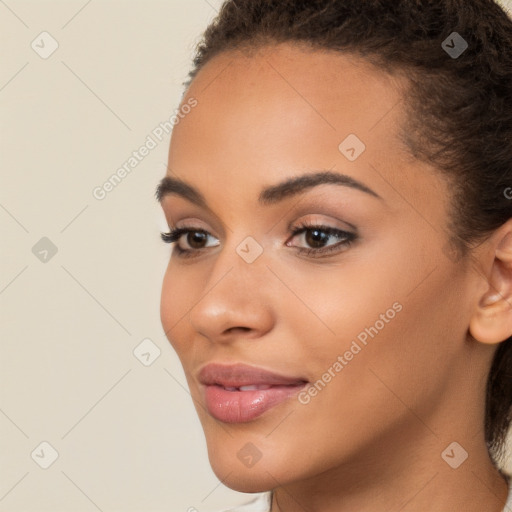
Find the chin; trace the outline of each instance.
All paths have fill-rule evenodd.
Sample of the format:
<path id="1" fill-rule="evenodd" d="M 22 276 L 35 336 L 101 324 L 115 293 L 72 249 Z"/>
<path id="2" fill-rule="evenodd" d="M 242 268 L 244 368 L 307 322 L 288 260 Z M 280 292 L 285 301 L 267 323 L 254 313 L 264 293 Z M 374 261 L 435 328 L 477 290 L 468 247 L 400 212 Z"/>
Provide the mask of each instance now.
<path id="1" fill-rule="evenodd" d="M 278 456 L 278 450 L 270 445 L 263 446 L 252 436 L 234 434 L 233 437 L 228 439 L 224 435 L 220 440 L 216 435 L 206 436 L 209 461 L 213 471 L 219 480 L 228 487 L 238 492 L 253 493 L 266 492 L 276 487 L 276 485 L 285 483 L 287 472 L 283 465 L 287 462 Z M 259 444 L 259 449 L 254 445 Z"/>
<path id="2" fill-rule="evenodd" d="M 246 493 L 257 493 L 269 491 L 276 487 L 277 483 L 276 479 L 263 467 L 241 468 L 235 464 L 225 464 L 221 462 L 210 459 L 210 463 L 213 471 L 219 480 L 226 486 L 236 491 Z M 277 479 L 281 484 L 281 480 Z"/>

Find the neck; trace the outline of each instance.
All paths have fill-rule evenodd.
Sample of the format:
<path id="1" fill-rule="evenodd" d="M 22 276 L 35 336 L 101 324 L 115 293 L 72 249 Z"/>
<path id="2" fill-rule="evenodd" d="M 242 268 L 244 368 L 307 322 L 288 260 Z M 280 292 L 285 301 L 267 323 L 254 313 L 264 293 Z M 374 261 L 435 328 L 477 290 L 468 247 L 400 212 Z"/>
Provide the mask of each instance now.
<path id="1" fill-rule="evenodd" d="M 468 512 L 502 512 L 508 496 L 508 485 L 504 475 L 492 464 L 482 433 L 463 439 L 459 436 L 459 445 L 463 446 L 468 455 L 467 459 L 455 469 L 446 462 L 456 465 L 463 452 L 456 446 L 452 449 L 446 450 L 457 437 L 440 438 L 433 434 L 409 440 L 403 433 L 393 443 L 381 441 L 375 444 L 385 448 L 380 450 L 375 446 L 369 447 L 366 454 L 358 453 L 357 461 L 330 469 L 309 479 L 276 488 L 273 494 L 271 512 L 294 512 L 301 509 L 310 512 L 367 512 L 399 510 L 403 512 L 452 512 L 459 509 Z"/>

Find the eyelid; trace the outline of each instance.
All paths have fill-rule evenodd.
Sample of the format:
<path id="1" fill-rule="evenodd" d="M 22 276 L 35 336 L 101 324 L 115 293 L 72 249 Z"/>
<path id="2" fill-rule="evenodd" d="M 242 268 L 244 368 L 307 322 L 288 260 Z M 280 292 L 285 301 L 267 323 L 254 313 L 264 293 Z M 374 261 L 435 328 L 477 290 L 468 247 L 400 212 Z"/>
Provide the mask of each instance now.
<path id="1" fill-rule="evenodd" d="M 221 220 L 212 212 L 206 211 L 183 200 L 179 205 L 173 205 L 173 207 L 161 205 L 168 220 L 168 224 L 171 229 L 180 228 L 179 224 L 187 227 L 191 226 L 195 229 L 202 229 L 211 233 L 212 229 L 217 231 L 221 236 L 225 236 L 225 230 L 232 231 L 226 224 L 225 228 Z M 180 200 L 179 196 L 177 199 Z"/>
<path id="2" fill-rule="evenodd" d="M 210 233 L 210 227 L 203 226 L 204 223 L 199 218 L 191 217 L 186 217 L 186 220 L 180 220 L 175 222 L 171 229 L 191 228 L 200 230 L 209 231 Z"/>
<path id="3" fill-rule="evenodd" d="M 289 222 L 287 226 L 287 231 L 292 232 L 299 226 L 303 226 L 305 225 L 315 227 L 320 226 L 341 231 L 348 232 L 359 237 L 359 229 L 353 224 L 331 215 L 315 214 L 311 214 L 309 215 L 302 215 L 297 219 Z"/>
<path id="4" fill-rule="evenodd" d="M 324 196 L 303 198 L 289 213 L 294 220 L 288 224 L 288 229 L 295 222 L 301 222 L 304 218 L 309 221 L 311 219 L 321 224 L 330 223 L 334 222 L 341 226 L 339 229 L 345 230 L 349 229 L 356 233 L 358 232 L 357 226 L 352 223 L 346 218 L 350 212 L 353 212 L 354 208 L 352 204 L 342 197 L 335 200 L 330 194 Z M 315 209 L 317 213 L 312 213 Z"/>

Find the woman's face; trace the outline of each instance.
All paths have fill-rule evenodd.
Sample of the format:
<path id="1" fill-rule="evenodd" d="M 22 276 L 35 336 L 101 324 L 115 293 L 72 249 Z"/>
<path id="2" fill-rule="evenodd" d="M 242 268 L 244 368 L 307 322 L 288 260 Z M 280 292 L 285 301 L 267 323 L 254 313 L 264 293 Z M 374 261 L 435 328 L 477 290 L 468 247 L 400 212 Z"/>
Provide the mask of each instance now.
<path id="1" fill-rule="evenodd" d="M 252 493 L 349 467 L 351 476 L 381 470 L 411 457 L 411 443 L 435 465 L 447 466 L 439 455 L 455 439 L 464 447 L 466 418 L 483 414 L 482 379 L 475 383 L 467 365 L 484 375 L 486 369 L 480 348 L 468 350 L 467 332 L 478 282 L 468 267 L 454 261 L 447 247 L 449 193 L 447 184 L 433 169 L 409 157 L 397 137 L 404 114 L 399 82 L 355 59 L 334 53 L 305 51 L 283 44 L 247 57 L 239 53 L 221 53 L 202 69 L 183 98 L 183 104 L 198 102 L 173 130 L 167 176 L 184 181 L 198 193 L 193 195 L 168 182 L 161 202 L 170 228 L 190 228 L 177 242 L 164 278 L 161 301 L 161 322 L 183 365 L 190 391 L 206 436 L 210 461 L 217 476 L 229 487 Z M 307 176 L 311 179 L 275 189 L 281 183 Z M 320 172 L 332 174 L 331 183 L 314 178 Z M 179 248 L 190 251 L 190 258 L 178 254 Z M 304 225 L 315 227 L 292 235 Z"/>

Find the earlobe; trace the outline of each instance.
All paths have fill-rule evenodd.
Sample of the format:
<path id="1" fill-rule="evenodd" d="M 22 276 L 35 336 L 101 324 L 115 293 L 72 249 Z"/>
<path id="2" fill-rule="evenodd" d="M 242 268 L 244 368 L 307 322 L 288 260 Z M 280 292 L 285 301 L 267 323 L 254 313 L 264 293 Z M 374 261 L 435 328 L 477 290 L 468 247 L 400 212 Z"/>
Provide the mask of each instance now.
<path id="1" fill-rule="evenodd" d="M 495 294 L 483 300 L 478 306 L 476 311 L 470 320 L 469 329 L 471 336 L 479 342 L 489 344 L 496 344 L 506 340 L 512 335 L 512 300 L 509 296 L 508 300 L 504 297 Z"/>
<path id="2" fill-rule="evenodd" d="M 482 261 L 483 267 L 486 271 L 487 280 L 485 292 L 481 296 L 470 320 L 469 329 L 471 336 L 481 343 L 494 344 L 501 342 L 512 336 L 512 218 L 495 232 L 488 242 L 494 249 L 486 255 L 487 261 Z"/>

